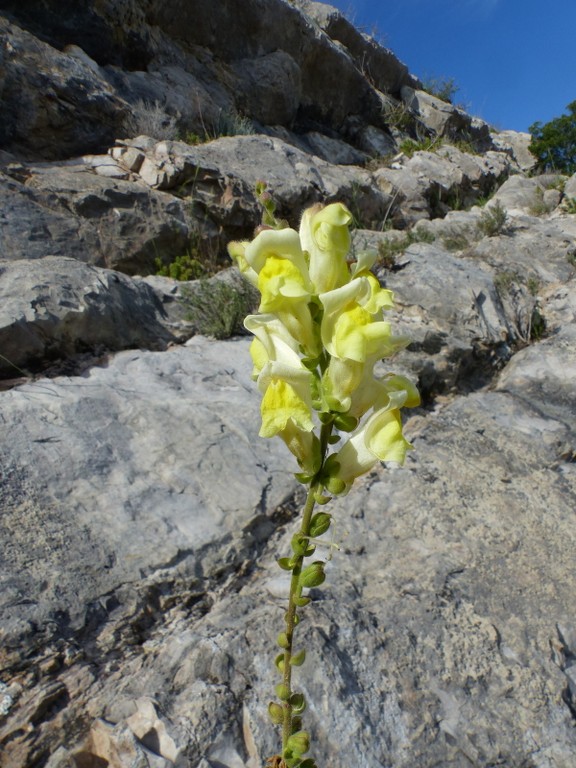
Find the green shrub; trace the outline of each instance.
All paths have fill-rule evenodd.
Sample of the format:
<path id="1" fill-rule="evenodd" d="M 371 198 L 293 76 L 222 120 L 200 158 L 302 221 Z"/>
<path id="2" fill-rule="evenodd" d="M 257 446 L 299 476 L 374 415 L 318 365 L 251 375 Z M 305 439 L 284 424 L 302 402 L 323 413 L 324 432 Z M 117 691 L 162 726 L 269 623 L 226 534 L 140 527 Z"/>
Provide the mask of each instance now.
<path id="1" fill-rule="evenodd" d="M 138 99 L 132 106 L 131 115 L 127 122 L 126 129 L 131 135 L 144 135 L 149 136 L 157 140 L 175 140 L 178 134 L 177 123 L 181 114 L 172 115 L 168 113 L 166 107 L 158 101 L 152 102 L 148 102 L 142 99 Z"/>
<path id="2" fill-rule="evenodd" d="M 171 278 L 180 281 L 185 281 L 196 280 L 207 275 L 208 271 L 199 259 L 197 251 L 188 251 L 187 253 L 177 257 L 168 264 L 164 264 L 161 258 L 158 257 L 155 261 L 157 275 Z"/>
<path id="3" fill-rule="evenodd" d="M 432 243 L 435 239 L 435 235 L 431 232 L 425 230 L 421 227 L 416 227 L 400 237 L 392 237 L 380 240 L 378 247 L 378 256 L 377 265 L 390 270 L 396 265 L 396 256 L 404 252 L 411 244 L 420 242 L 427 243 Z"/>
<path id="4" fill-rule="evenodd" d="M 485 236 L 492 237 L 501 234 L 505 231 L 508 218 L 506 210 L 498 200 L 491 207 L 483 211 L 477 226 L 480 233 Z"/>
<path id="5" fill-rule="evenodd" d="M 423 79 L 423 90 L 431 95 L 448 103 L 452 104 L 455 96 L 459 89 L 459 87 L 453 78 L 429 76 Z"/>
<path id="6" fill-rule="evenodd" d="M 418 151 L 432 151 L 440 145 L 441 141 L 441 137 L 435 137 L 433 138 L 428 138 L 418 141 L 408 138 L 401 142 L 399 146 L 400 151 L 410 158 Z"/>
<path id="7" fill-rule="evenodd" d="M 449 229 L 442 238 L 442 242 L 445 248 L 450 251 L 458 251 L 465 250 L 469 245 L 469 238 L 466 230 Z"/>
<path id="8" fill-rule="evenodd" d="M 554 119 L 545 124 L 537 122 L 530 126 L 529 131 L 532 137 L 530 150 L 537 160 L 540 169 L 566 173 L 570 175 L 576 172 L 576 100 L 567 105 L 568 113 Z"/>
<path id="9" fill-rule="evenodd" d="M 551 212 L 552 206 L 544 201 L 544 190 L 537 186 L 533 201 L 530 206 L 529 211 L 530 214 L 537 217 L 546 215 Z"/>

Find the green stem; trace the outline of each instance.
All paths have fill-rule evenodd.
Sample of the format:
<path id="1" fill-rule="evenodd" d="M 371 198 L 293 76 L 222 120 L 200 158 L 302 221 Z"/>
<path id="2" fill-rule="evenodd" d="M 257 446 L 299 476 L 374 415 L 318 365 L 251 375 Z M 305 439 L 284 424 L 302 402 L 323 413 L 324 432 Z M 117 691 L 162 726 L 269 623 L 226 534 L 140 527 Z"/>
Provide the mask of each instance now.
<path id="1" fill-rule="evenodd" d="M 299 579 L 302 569 L 304 555 L 298 557 L 297 562 L 292 572 L 288 609 L 285 616 L 287 644 L 284 653 L 283 682 L 290 694 L 292 694 L 291 681 L 292 666 L 291 662 L 293 647 L 293 635 L 297 620 L 297 607 L 294 600 L 301 596 L 302 589 L 299 583 Z M 310 485 L 302 516 L 300 531 L 304 536 L 310 536 L 310 524 L 315 503 L 316 485 Z M 284 702 L 284 715 L 282 735 L 282 746 L 283 752 L 292 733 L 292 706 L 289 699 Z"/>

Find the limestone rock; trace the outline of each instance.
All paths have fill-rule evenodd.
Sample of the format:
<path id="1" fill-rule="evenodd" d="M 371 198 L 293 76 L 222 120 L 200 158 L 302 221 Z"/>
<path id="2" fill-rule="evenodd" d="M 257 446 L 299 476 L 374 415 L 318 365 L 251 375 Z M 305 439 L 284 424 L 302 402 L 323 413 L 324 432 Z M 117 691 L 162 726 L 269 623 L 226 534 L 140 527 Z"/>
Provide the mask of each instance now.
<path id="1" fill-rule="evenodd" d="M 5 654 L 19 653 L 9 640 L 14 616 L 26 613 L 52 634 L 51 649 L 42 662 L 42 683 L 24 679 L 20 696 L 3 727 L 8 768 L 25 763 L 34 752 L 55 753 L 87 707 L 93 719 L 92 733 L 65 748 L 69 760 L 124 759 L 139 765 L 163 765 L 169 754 L 183 765 L 259 766 L 278 743 L 263 704 L 276 679 L 270 659 L 281 605 L 275 558 L 289 548 L 291 511 L 274 519 L 280 536 L 269 538 L 273 525 L 261 506 L 264 487 L 269 510 L 292 490 L 282 469 L 284 457 L 275 442 L 255 440 L 259 405 L 244 365 L 248 342 L 211 343 L 198 340 L 191 347 L 160 354 L 125 352 L 72 387 L 67 379 L 36 383 L 4 395 L 1 412 L 12 443 L 13 464 L 8 464 L 8 489 L 20 503 L 9 507 L 9 539 L 24 532 L 32 509 L 38 510 L 37 482 L 46 482 L 41 508 L 53 537 L 66 518 L 69 551 L 80 525 L 86 544 L 82 572 L 64 572 L 53 547 L 37 558 L 33 550 L 25 582 L 29 594 L 36 579 L 49 580 L 35 604 L 17 607 L 18 571 L 1 594 L 14 605 L 4 609 Z M 539 768 L 568 765 L 574 750 L 572 718 L 568 703 L 570 638 L 574 635 L 570 511 L 576 501 L 576 478 L 567 448 L 576 438 L 573 397 L 565 373 L 574 367 L 574 346 L 552 339 L 517 356 L 495 390 L 476 393 L 413 419 L 406 428 L 416 448 L 404 469 L 377 469 L 334 507 L 339 547 L 327 568 L 328 577 L 300 628 L 309 655 L 301 685 L 311 705 L 307 711 L 318 759 L 332 766 L 458 764 L 464 753 L 478 765 L 532 763 Z M 39 687 L 61 705 L 52 711 L 48 727 L 17 731 L 20 713 L 39 699 Z M 72 636 L 58 644 L 62 626 L 82 627 L 82 602 L 92 596 L 88 637 L 75 630 L 84 652 L 70 665 Z M 89 438 L 80 408 L 93 409 L 99 401 L 109 408 L 105 439 L 96 450 L 97 423 Z M 41 441 L 25 442 L 17 436 L 47 407 L 52 417 Z M 56 445 L 65 474 L 53 485 L 44 455 Z M 207 430 L 214 450 L 194 452 L 192 438 Z M 109 398 L 116 379 L 134 390 L 131 398 Z M 122 429 L 131 433 L 130 452 L 103 452 L 104 445 L 123 446 Z M 226 478 L 226 491 L 214 481 L 214 460 Z M 66 599 L 69 625 L 56 609 Z M 128 572 L 135 575 L 127 588 L 120 587 Z M 138 470 L 127 476 L 127 461 Z M 167 384 L 175 398 L 166 400 Z"/>
<path id="2" fill-rule="evenodd" d="M 493 148 L 488 125 L 477 118 L 474 119 L 462 109 L 421 90 L 416 90 L 407 85 L 402 88 L 401 94 L 403 101 L 422 124 L 434 135 L 454 139 L 467 137 L 467 140 L 482 150 L 488 150 Z"/>
<path id="3" fill-rule="evenodd" d="M 561 175 L 543 175 L 531 178 L 515 175 L 506 181 L 498 190 L 492 201 L 499 201 L 510 213 L 523 214 L 521 213 L 537 216 L 552 212 L 559 202 L 560 196 L 545 200 L 545 192 L 550 191 L 559 191 L 551 187 L 559 184 L 563 178 Z"/>
<path id="4" fill-rule="evenodd" d="M 0 177 L 0 204 L 4 213 L 4 221 L 0 236 L 0 258 L 5 260 L 38 259 L 49 255 L 66 256 L 98 266 L 114 268 L 129 273 L 148 272 L 154 269 L 156 259 L 168 256 L 169 260 L 186 252 L 196 227 L 185 205 L 177 198 L 150 190 L 146 185 L 96 174 L 85 161 L 63 165 L 58 163 L 41 166 L 21 166 L 16 172 L 8 166 Z"/>
<path id="5" fill-rule="evenodd" d="M 150 277 L 145 280 L 133 279 L 116 272 L 87 266 L 74 259 L 59 257 L 47 257 L 38 262 L 26 260 L 0 263 L 0 378 L 15 378 L 21 370 L 36 371 L 59 365 L 76 372 L 112 352 L 128 348 L 165 349 L 170 342 L 184 342 L 198 333 L 224 339 L 243 332 L 242 319 L 259 305 L 253 289 L 234 267 L 207 279 L 183 282 L 161 277 Z"/>
<path id="6" fill-rule="evenodd" d="M 527 173 L 535 167 L 536 163 L 536 159 L 529 149 L 529 145 L 531 141 L 531 135 L 528 133 L 504 130 L 505 131 L 492 132 L 491 137 L 494 148 L 499 151 L 504 151 L 508 153 L 513 157 L 521 171 Z"/>
<path id="7" fill-rule="evenodd" d="M 565 196 L 569 199 L 576 199 L 576 173 L 567 180 L 564 188 L 564 192 Z"/>
<path id="8" fill-rule="evenodd" d="M 471 155 L 449 145 L 441 145 L 437 151 L 417 151 L 411 158 L 400 158 L 400 162 L 374 170 L 377 185 L 395 201 L 389 211 L 395 224 L 407 227 L 422 219 L 444 216 L 451 208 L 471 206 L 478 199 L 490 193 L 507 178 L 510 171 L 510 160 L 506 154 L 488 151 L 482 155 Z"/>
<path id="9" fill-rule="evenodd" d="M 295 227 L 302 209 L 318 201 L 342 200 L 361 213 L 364 221 L 376 223 L 382 221 L 390 199 L 371 184 L 371 175 L 363 169 L 333 165 L 287 144 L 279 139 L 257 135 L 226 137 L 198 146 L 189 146 L 181 142 L 159 142 L 147 153 L 139 171 L 140 177 L 148 184 L 159 189 L 188 188 L 191 195 L 227 228 L 230 235 L 234 235 L 233 225 L 237 226 L 237 233 L 245 234 L 259 222 L 260 212 L 255 204 L 254 191 L 258 180 L 264 180 L 278 207 L 278 215 L 288 219 Z"/>
<path id="10" fill-rule="evenodd" d="M 278 124 L 291 125 L 296 117 L 302 96 L 301 70 L 294 58 L 284 51 L 278 50 L 257 58 L 238 60 L 231 65 L 237 77 L 240 95 L 236 98 L 236 108 L 241 114 L 248 115 L 261 123 L 273 125 Z"/>
<path id="11" fill-rule="evenodd" d="M 0 263 L 0 373 L 5 377 L 22 368 L 36 370 L 56 361 L 62 361 L 82 353 L 102 354 L 107 351 L 139 346 L 161 348 L 174 338 L 162 321 L 162 305 L 154 291 L 144 283 L 135 282 L 116 272 L 89 267 L 72 258 L 47 257 L 39 261 L 13 261 Z"/>
<path id="12" fill-rule="evenodd" d="M 2 65 L 2 87 L 0 95 L 3 118 L 0 127 L 0 146 L 25 156 L 46 159 L 66 158 L 78 154 L 102 150 L 111 144 L 120 132 L 128 114 L 127 104 L 117 97 L 104 78 L 78 56 L 61 52 L 0 16 L 0 42 L 4 50 Z"/>
<path id="13" fill-rule="evenodd" d="M 295 3 L 311 18 L 317 23 L 330 38 L 344 46 L 354 59 L 358 67 L 364 71 L 379 91 L 394 95 L 399 95 L 402 87 L 406 86 L 419 87 L 419 81 L 409 73 L 407 67 L 389 50 L 381 46 L 370 36 L 362 33 L 337 9 L 328 4 L 306 0 L 299 0 Z"/>

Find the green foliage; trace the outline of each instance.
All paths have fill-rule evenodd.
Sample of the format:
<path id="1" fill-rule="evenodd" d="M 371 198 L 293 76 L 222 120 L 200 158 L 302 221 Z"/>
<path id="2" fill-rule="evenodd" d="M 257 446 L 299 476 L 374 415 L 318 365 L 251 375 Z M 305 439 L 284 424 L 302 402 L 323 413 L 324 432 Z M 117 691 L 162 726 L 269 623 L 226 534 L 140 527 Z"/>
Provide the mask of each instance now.
<path id="1" fill-rule="evenodd" d="M 223 136 L 247 135 L 255 133 L 254 125 L 250 119 L 234 111 L 228 111 L 220 110 L 215 121 L 208 125 L 202 124 L 202 133 L 199 134 L 193 131 L 187 131 L 179 138 L 189 145 L 196 145 L 214 140 Z"/>
<path id="2" fill-rule="evenodd" d="M 401 142 L 399 146 L 399 150 L 408 157 L 410 158 L 418 151 L 433 151 L 438 148 L 441 142 L 441 137 L 434 137 L 432 138 L 428 138 L 418 141 L 408 138 Z"/>
<path id="3" fill-rule="evenodd" d="M 576 172 L 576 100 L 567 105 L 568 114 L 564 114 L 545 124 L 537 122 L 530 126 L 529 131 L 533 135 L 529 149 L 537 159 L 539 168 L 543 170 L 550 170 L 572 174 Z"/>
<path id="4" fill-rule="evenodd" d="M 496 273 L 494 277 L 494 284 L 497 290 L 501 295 L 504 294 L 510 293 L 514 285 L 521 282 L 520 276 L 517 271 L 508 270 L 504 270 Z"/>
<path id="5" fill-rule="evenodd" d="M 451 142 L 452 146 L 453 146 L 463 153 L 475 155 L 480 155 L 481 153 L 476 147 L 471 139 L 459 139 Z"/>
<path id="6" fill-rule="evenodd" d="M 469 245 L 468 229 L 461 229 L 451 228 L 443 235 L 442 242 L 445 248 L 450 251 L 459 251 L 467 249 Z"/>
<path id="7" fill-rule="evenodd" d="M 498 200 L 494 205 L 482 212 L 481 217 L 477 225 L 479 232 L 483 235 L 491 237 L 501 234 L 505 231 L 508 218 L 506 210 Z"/>
<path id="8" fill-rule="evenodd" d="M 198 254 L 196 250 L 192 250 L 184 254 L 175 258 L 170 264 L 164 264 L 161 258 L 155 258 L 156 275 L 169 277 L 175 280 L 184 281 L 196 280 L 207 275 L 207 271 L 205 267 L 198 258 Z"/>
<path id="9" fill-rule="evenodd" d="M 376 264 L 385 269 L 392 270 L 396 263 L 396 256 L 404 252 L 411 244 L 420 242 L 431 243 L 435 241 L 435 234 L 420 227 L 411 230 L 399 237 L 390 237 L 380 240 L 378 247 L 378 259 Z"/>
<path id="10" fill-rule="evenodd" d="M 157 140 L 172 140 L 176 139 L 178 134 L 177 123 L 180 118 L 180 114 L 172 115 L 168 113 L 166 106 L 157 101 L 153 102 L 148 102 L 142 99 L 138 99 L 132 106 L 131 115 L 127 122 L 126 129 L 132 136 L 143 135 L 149 136 Z"/>
<path id="11" fill-rule="evenodd" d="M 414 122 L 414 117 L 407 105 L 403 101 L 395 102 L 390 101 L 383 109 L 383 116 L 388 126 L 399 131 L 406 131 Z"/>
<path id="12" fill-rule="evenodd" d="M 213 278 L 200 280 L 198 289 L 193 291 L 191 286 L 183 286 L 181 293 L 181 302 L 187 309 L 186 321 L 203 328 L 202 332 L 217 339 L 227 339 L 238 329 L 242 327 L 242 319 L 251 310 L 253 302 L 250 291 L 243 292 L 233 285 Z"/>
<path id="13" fill-rule="evenodd" d="M 544 196 L 544 191 L 541 187 L 537 187 L 535 191 L 533 201 L 529 209 L 529 213 L 534 216 L 544 216 L 551 212 L 552 206 L 545 201 Z"/>
<path id="14" fill-rule="evenodd" d="M 565 198 L 562 204 L 564 209 L 566 213 L 571 214 L 576 214 L 576 196 L 571 198 Z"/>
<path id="15" fill-rule="evenodd" d="M 423 79 L 423 90 L 431 95 L 448 103 L 454 103 L 454 98 L 459 89 L 459 87 L 453 78 L 433 76 L 429 76 Z"/>
<path id="16" fill-rule="evenodd" d="M 542 339 L 546 332 L 546 323 L 544 318 L 537 307 L 534 307 L 531 317 L 530 326 L 530 341 L 538 341 Z"/>

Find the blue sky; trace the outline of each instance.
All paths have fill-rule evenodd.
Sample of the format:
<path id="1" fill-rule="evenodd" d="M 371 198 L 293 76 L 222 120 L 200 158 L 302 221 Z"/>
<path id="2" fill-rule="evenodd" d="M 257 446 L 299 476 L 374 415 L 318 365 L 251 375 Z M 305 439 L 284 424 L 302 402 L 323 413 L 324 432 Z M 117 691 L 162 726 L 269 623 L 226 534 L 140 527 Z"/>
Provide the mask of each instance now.
<path id="1" fill-rule="evenodd" d="M 482 118 L 497 128 L 524 131 L 535 121 L 545 122 L 564 113 L 567 104 L 576 100 L 576 0 L 412 0 L 328 0 L 358 27 L 372 34 L 406 64 L 411 72 L 422 79 L 429 77 L 453 78 L 459 88 L 453 101 L 460 103 L 472 114 Z"/>

